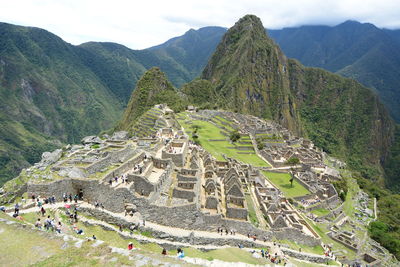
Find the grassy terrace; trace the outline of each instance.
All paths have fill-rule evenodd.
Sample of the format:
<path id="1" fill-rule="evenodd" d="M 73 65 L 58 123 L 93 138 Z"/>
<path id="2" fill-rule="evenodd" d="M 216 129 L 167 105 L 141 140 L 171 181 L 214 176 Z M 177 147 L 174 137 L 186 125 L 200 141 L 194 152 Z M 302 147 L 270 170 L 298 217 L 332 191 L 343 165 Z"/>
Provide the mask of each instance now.
<path id="1" fill-rule="evenodd" d="M 277 173 L 265 171 L 263 171 L 264 176 L 282 191 L 286 197 L 291 198 L 306 195 L 310 193 L 307 189 L 295 180 L 293 181 L 293 185 L 292 187 L 290 181 L 291 175 L 288 173 Z"/>
<path id="2" fill-rule="evenodd" d="M 245 197 L 248 209 L 248 215 L 251 223 L 254 225 L 258 226 L 259 223 L 257 217 L 254 205 L 254 203 L 251 196 L 248 194 L 246 194 Z"/>
<path id="3" fill-rule="evenodd" d="M 238 153 L 240 150 L 232 149 L 227 148 L 235 146 L 228 141 L 228 137 L 222 134 L 220 128 L 209 122 L 205 121 L 198 120 L 194 120 L 190 123 L 185 115 L 179 114 L 177 117 L 179 124 L 184 128 L 186 132 L 193 132 L 193 125 L 199 126 L 198 133 L 200 143 L 203 148 L 209 152 L 218 160 L 224 161 L 223 154 L 227 155 L 229 157 L 234 158 L 245 163 L 251 164 L 255 166 L 261 166 L 265 167 L 270 166 L 266 162 L 257 156 L 254 151 L 241 151 L 251 154 L 244 154 Z M 225 140 L 223 141 L 209 141 L 212 140 Z M 243 146 L 249 146 L 248 144 Z"/>
<path id="4" fill-rule="evenodd" d="M 129 242 L 132 242 L 135 248 L 139 248 L 141 253 L 144 252 L 150 256 L 155 254 L 160 255 L 163 248 L 159 245 L 155 243 L 145 243 L 133 238 L 129 239 L 123 238 L 118 232 L 114 231 L 106 230 L 99 226 L 88 225 L 79 221 L 76 226 L 84 231 L 84 235 L 80 236 L 73 233 L 71 225 L 67 222 L 69 220 L 60 212 L 63 223 L 68 228 L 63 230 L 79 238 L 91 237 L 93 234 L 99 239 L 105 241 L 107 245 L 109 245 L 121 248 L 126 248 Z M 194 248 L 185 248 L 184 251 L 186 256 L 199 258 L 210 260 L 217 259 L 229 262 L 244 262 L 250 264 L 258 264 L 262 265 L 268 262 L 264 259 L 255 259 L 248 251 L 237 248 L 226 248 L 203 252 Z M 34 240 L 30 241 L 33 238 L 29 237 L 28 241 L 28 245 L 38 245 L 37 241 L 40 241 L 39 245 L 51 249 L 54 247 L 59 248 L 63 242 L 55 245 L 44 238 L 39 240 Z M 25 220 L 32 223 L 35 222 L 38 217 L 37 213 L 32 213 L 28 214 L 24 214 L 23 216 Z M 6 259 L 10 258 L 11 262 L 18 262 L 18 258 L 17 254 L 7 255 Z M 135 232 L 136 234 L 140 234 L 151 238 L 151 233 L 147 232 Z M 35 255 L 28 254 L 26 260 L 29 264 L 29 258 L 35 258 Z M 167 255 L 176 255 L 176 250 L 170 250 Z M 10 248 L 1 242 L 2 248 L 6 247 L 8 252 Z M 126 234 L 130 232 L 125 228 L 124 233 Z M 15 254 L 19 247 L 15 245 Z M 9 239 L 16 239 L 10 234 Z M 93 219 L 92 217 L 84 215 L 84 217 Z M 8 239 L 4 239 L 5 242 L 10 243 Z M 59 266 L 57 265 L 44 265 L 47 266 Z M 50 215 L 54 218 L 54 212 Z M 72 265 L 61 265 L 64 266 L 74 266 Z M 81 250 L 76 250 L 81 254 Z M 54 252 L 58 252 L 62 250 L 57 250 Z M 127 265 L 132 265 L 132 261 L 131 263 Z M 55 261 L 58 262 L 59 258 Z"/>
<path id="5" fill-rule="evenodd" d="M 313 210 L 310 212 L 317 216 L 324 216 L 330 213 L 330 211 L 324 208 L 320 208 Z"/>

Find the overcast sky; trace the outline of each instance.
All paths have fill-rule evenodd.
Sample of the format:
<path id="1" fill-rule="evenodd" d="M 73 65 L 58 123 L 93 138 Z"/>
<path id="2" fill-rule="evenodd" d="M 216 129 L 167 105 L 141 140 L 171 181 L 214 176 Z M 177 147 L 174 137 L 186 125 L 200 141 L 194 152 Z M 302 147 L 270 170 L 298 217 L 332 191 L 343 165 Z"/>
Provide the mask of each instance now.
<path id="1" fill-rule="evenodd" d="M 170 0 L 153 1 L 149 0 L 110 0 L 106 1 L 100 0 L 0 0 L 0 21 L 16 24 L 43 28 L 58 35 L 66 41 L 74 44 L 78 44 L 89 41 L 108 41 L 123 44 L 133 49 L 141 49 L 162 43 L 170 38 L 181 35 L 191 28 L 197 29 L 206 26 L 217 26 L 230 27 L 241 17 L 247 14 L 253 14 L 260 17 L 265 27 L 272 29 L 309 24 L 335 25 L 349 19 L 373 23 L 379 27 L 394 28 L 400 28 L 400 0 L 307 0 Z"/>

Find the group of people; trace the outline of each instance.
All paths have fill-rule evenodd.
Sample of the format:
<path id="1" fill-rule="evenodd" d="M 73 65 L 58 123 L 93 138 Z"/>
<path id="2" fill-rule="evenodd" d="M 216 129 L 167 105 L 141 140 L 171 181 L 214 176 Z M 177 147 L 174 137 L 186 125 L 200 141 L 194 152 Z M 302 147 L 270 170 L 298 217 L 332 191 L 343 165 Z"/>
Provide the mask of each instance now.
<path id="1" fill-rule="evenodd" d="M 100 208 L 104 209 L 104 205 L 101 203 L 97 201 L 95 201 L 94 204 L 95 208 Z"/>
<path id="2" fill-rule="evenodd" d="M 83 198 L 83 194 L 81 190 L 79 194 L 75 194 L 74 196 L 70 193 L 66 194 L 68 193 L 63 193 L 62 200 L 63 198 L 64 203 L 67 203 L 69 199 L 69 202 L 73 202 L 78 203 L 78 200 L 82 200 Z"/>
<path id="3" fill-rule="evenodd" d="M 226 235 L 231 234 L 229 235 L 234 235 L 236 234 L 236 230 L 234 229 L 230 229 L 229 231 L 226 227 L 224 230 L 224 227 L 218 227 L 217 232 L 222 236 L 224 233 L 224 231 Z"/>
<path id="4" fill-rule="evenodd" d="M 39 229 L 42 229 L 42 227 L 47 231 L 56 231 L 57 233 L 61 233 L 62 229 L 62 225 L 61 221 L 58 221 L 58 223 L 56 223 L 54 218 L 51 218 L 51 217 L 49 214 L 45 220 L 44 219 L 43 225 L 40 218 L 39 217 L 35 223 L 35 227 Z"/>
<path id="5" fill-rule="evenodd" d="M 115 178 L 110 178 L 108 182 L 110 186 L 114 183 L 112 182 L 115 182 L 117 184 L 120 179 L 121 183 L 125 183 L 128 184 L 129 182 L 127 178 L 127 176 L 128 175 L 124 174 L 120 176 L 121 177 L 117 176 L 113 177 Z"/>

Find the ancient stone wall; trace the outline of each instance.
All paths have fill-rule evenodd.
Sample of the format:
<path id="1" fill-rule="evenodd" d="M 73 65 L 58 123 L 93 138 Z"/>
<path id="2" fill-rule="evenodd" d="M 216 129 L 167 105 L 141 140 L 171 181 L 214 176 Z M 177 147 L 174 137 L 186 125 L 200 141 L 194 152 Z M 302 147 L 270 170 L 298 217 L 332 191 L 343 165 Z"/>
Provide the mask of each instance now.
<path id="1" fill-rule="evenodd" d="M 98 172 L 104 168 L 114 163 L 125 160 L 134 156 L 137 151 L 138 150 L 134 150 L 131 146 L 129 146 L 124 149 L 118 151 L 112 152 L 103 159 L 100 160 L 96 162 L 85 168 L 83 169 L 85 170 L 90 174 L 92 174 Z"/>
<path id="2" fill-rule="evenodd" d="M 173 197 L 175 198 L 186 199 L 190 202 L 194 202 L 193 201 L 196 196 L 194 192 L 195 191 L 190 190 L 186 190 L 177 188 L 174 188 L 173 191 Z"/>
<path id="3" fill-rule="evenodd" d="M 115 176 L 119 176 L 129 170 L 134 168 L 134 166 L 143 161 L 145 153 L 146 152 L 142 152 L 131 159 L 117 168 L 113 171 L 106 175 L 103 180 L 106 181 L 107 181 L 115 177 Z"/>
<path id="4" fill-rule="evenodd" d="M 227 207 L 226 210 L 226 216 L 229 218 L 239 219 L 243 220 L 247 220 L 247 213 L 248 215 L 247 209 L 241 208 L 231 207 Z"/>

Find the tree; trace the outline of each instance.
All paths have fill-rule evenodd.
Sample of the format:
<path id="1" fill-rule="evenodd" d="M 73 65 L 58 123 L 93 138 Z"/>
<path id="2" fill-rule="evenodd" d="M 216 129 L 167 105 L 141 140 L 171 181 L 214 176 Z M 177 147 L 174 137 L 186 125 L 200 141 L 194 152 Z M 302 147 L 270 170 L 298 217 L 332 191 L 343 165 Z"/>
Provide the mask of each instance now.
<path id="1" fill-rule="evenodd" d="M 296 157 L 292 157 L 286 161 L 285 164 L 290 165 L 295 165 L 300 163 L 300 160 Z"/>
<path id="2" fill-rule="evenodd" d="M 293 183 L 294 179 L 292 175 L 290 179 L 291 187 L 293 187 Z"/>
<path id="3" fill-rule="evenodd" d="M 233 130 L 230 134 L 230 139 L 233 143 L 239 140 L 241 136 L 240 137 L 240 133 L 236 130 L 234 132 Z"/>

